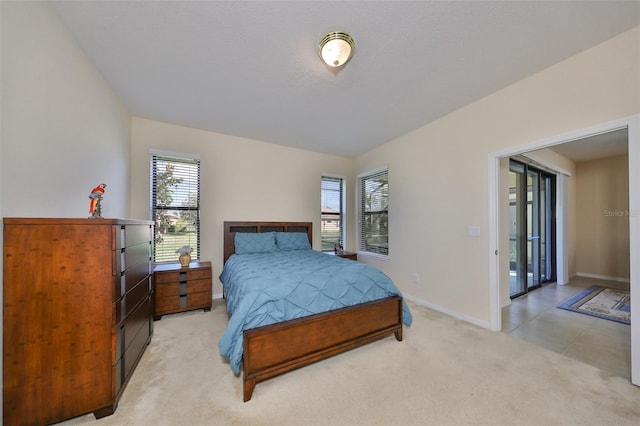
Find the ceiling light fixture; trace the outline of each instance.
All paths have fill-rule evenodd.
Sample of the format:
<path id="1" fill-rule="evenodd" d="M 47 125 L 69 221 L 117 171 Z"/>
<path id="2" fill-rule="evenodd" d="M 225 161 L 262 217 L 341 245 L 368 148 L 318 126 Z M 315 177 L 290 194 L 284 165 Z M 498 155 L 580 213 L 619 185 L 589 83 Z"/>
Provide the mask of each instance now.
<path id="1" fill-rule="evenodd" d="M 318 45 L 318 52 L 320 57 L 329 67 L 336 68 L 344 66 L 351 58 L 355 49 L 355 41 L 352 36 L 344 32 L 338 31 L 332 31 L 323 36 Z"/>

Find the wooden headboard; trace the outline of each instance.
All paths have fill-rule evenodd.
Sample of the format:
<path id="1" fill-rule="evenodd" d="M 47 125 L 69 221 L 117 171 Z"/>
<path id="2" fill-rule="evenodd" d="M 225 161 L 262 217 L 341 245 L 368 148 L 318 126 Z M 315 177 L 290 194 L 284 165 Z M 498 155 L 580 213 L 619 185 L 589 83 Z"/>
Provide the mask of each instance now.
<path id="1" fill-rule="evenodd" d="M 235 253 L 235 235 L 237 232 L 254 233 L 279 232 L 303 232 L 307 234 L 310 244 L 313 245 L 312 236 L 312 222 L 255 222 L 251 221 L 233 222 L 224 221 L 224 254 L 223 265 L 231 255 Z"/>

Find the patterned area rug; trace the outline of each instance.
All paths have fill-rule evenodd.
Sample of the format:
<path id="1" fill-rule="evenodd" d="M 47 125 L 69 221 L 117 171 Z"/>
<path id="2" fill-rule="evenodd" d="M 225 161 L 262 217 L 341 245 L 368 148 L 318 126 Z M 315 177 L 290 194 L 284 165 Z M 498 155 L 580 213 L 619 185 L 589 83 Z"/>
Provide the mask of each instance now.
<path id="1" fill-rule="evenodd" d="M 558 308 L 606 319 L 626 324 L 630 324 L 630 295 L 629 291 L 615 289 L 597 286 L 593 286 L 572 297 L 558 306 Z"/>

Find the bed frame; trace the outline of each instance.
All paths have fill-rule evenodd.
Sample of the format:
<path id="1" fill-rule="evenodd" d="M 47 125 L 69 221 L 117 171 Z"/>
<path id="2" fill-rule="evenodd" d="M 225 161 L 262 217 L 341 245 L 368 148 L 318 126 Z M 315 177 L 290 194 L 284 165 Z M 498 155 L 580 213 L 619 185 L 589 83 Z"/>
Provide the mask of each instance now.
<path id="1" fill-rule="evenodd" d="M 273 377 L 394 334 L 398 341 L 402 341 L 402 299 L 399 295 L 283 322 L 260 327 L 244 331 L 243 376 L 243 393 L 245 402 L 250 400 L 256 384 Z M 235 252 L 234 237 L 237 232 L 261 233 L 266 232 L 305 232 L 312 244 L 312 222 L 224 222 L 224 262 Z"/>

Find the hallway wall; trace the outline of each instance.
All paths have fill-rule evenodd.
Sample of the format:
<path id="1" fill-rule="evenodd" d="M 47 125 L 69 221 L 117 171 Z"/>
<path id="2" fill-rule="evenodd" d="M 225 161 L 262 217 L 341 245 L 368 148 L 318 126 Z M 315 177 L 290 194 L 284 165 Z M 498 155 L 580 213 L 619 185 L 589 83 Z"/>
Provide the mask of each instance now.
<path id="1" fill-rule="evenodd" d="M 576 171 L 577 211 L 576 224 L 577 228 L 576 247 L 576 275 L 580 276 L 625 282 L 629 282 L 630 275 L 629 206 L 628 156 L 624 155 L 577 163 Z"/>

